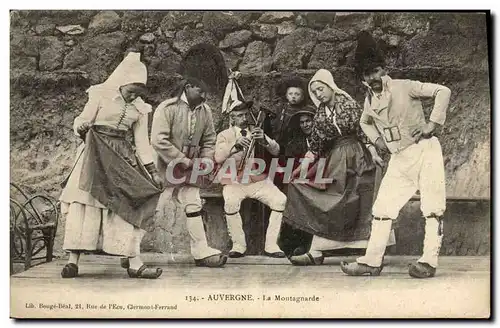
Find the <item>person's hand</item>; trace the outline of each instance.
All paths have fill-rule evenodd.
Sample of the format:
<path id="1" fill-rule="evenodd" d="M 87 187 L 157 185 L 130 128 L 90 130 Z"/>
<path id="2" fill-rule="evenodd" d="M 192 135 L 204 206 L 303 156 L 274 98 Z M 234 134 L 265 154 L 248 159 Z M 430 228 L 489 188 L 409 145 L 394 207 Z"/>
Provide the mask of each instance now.
<path id="1" fill-rule="evenodd" d="M 255 127 L 251 132 L 252 137 L 257 140 L 266 138 L 264 136 L 264 131 L 259 127 Z"/>
<path id="2" fill-rule="evenodd" d="M 86 122 L 82 124 L 76 129 L 78 134 L 83 138 L 92 125 L 90 122 Z"/>
<path id="3" fill-rule="evenodd" d="M 156 167 L 153 163 L 149 163 L 144 166 L 148 173 L 149 173 L 154 184 L 161 189 L 163 188 L 163 180 L 160 176 Z"/>
<path id="4" fill-rule="evenodd" d="M 151 174 L 151 177 L 155 185 L 156 185 L 161 189 L 163 189 L 163 180 L 160 176 L 158 172 L 155 172 Z"/>
<path id="5" fill-rule="evenodd" d="M 251 142 L 249 138 L 242 136 L 237 139 L 235 144 L 238 148 L 242 149 L 247 148 L 250 146 Z"/>
<path id="6" fill-rule="evenodd" d="M 268 142 L 265 136 L 263 129 L 259 127 L 257 127 L 252 130 L 252 136 L 259 144 L 266 145 L 268 144 Z"/>
<path id="7" fill-rule="evenodd" d="M 187 158 L 184 159 L 186 160 L 181 161 L 180 164 L 181 165 L 183 169 L 189 169 L 193 167 L 193 161 L 191 159 Z"/>
<path id="8" fill-rule="evenodd" d="M 295 180 L 296 179 L 300 176 L 301 168 L 301 166 L 299 166 L 292 172 L 291 177 L 291 181 Z"/>
<path id="9" fill-rule="evenodd" d="M 306 158 L 310 160 L 311 162 L 315 160 L 316 159 L 316 155 L 313 152 L 309 151 L 304 155 L 304 158 Z"/>
<path id="10" fill-rule="evenodd" d="M 368 148 L 372 156 L 372 158 L 376 165 L 378 165 L 381 167 L 385 166 L 384 165 L 384 162 L 382 158 L 379 155 L 375 147 L 375 146 L 372 145 L 368 147 Z"/>
<path id="11" fill-rule="evenodd" d="M 429 121 L 429 122 L 424 125 L 425 126 L 419 127 L 417 128 L 412 131 L 412 136 L 416 142 L 414 143 L 418 143 L 421 139 L 427 139 L 432 137 L 434 132 L 436 128 L 436 123 Z"/>
<path id="12" fill-rule="evenodd" d="M 378 151 L 383 152 L 387 152 L 390 150 L 387 147 L 387 146 L 382 138 L 383 137 L 378 137 L 375 142 L 374 145 Z"/>

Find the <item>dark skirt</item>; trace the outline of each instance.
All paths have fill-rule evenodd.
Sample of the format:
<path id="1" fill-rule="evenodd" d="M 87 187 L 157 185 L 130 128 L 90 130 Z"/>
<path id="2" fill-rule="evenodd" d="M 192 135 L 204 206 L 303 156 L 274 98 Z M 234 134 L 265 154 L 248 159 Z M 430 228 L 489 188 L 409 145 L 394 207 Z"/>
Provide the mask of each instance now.
<path id="1" fill-rule="evenodd" d="M 83 155 L 83 164 L 80 179 L 80 189 L 88 192 L 102 204 L 117 214 L 132 225 L 143 229 L 147 226 L 143 221 L 154 216 L 157 204 L 161 191 L 152 181 L 143 165 L 138 159 L 130 142 L 126 140 L 125 132 L 105 127 L 96 126 L 88 131 L 85 142 L 85 149 Z"/>
<path id="2" fill-rule="evenodd" d="M 363 240 L 368 238 L 371 230 L 371 211 L 374 196 L 376 176 L 376 170 L 370 153 L 363 144 L 353 137 L 345 137 L 336 140 L 331 150 L 326 156 L 326 163 L 323 177 L 333 179 L 332 183 L 324 185 L 312 183 L 308 184 L 292 183 L 287 185 L 287 201 L 283 217 L 282 229 L 277 243 L 288 256 L 298 247 L 309 249 L 313 235 L 336 241 L 348 241 Z"/>

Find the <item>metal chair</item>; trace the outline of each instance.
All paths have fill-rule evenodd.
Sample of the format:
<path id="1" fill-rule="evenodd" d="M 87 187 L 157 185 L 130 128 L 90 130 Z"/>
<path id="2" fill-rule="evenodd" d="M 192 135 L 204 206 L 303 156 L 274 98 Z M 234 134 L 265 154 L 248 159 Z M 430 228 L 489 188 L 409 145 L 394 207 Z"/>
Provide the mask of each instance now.
<path id="1" fill-rule="evenodd" d="M 14 267 L 14 263 L 24 263 L 24 271 L 35 265 L 34 261 L 39 260 L 52 261 L 54 242 L 60 215 L 58 202 L 46 195 L 37 194 L 32 196 L 28 195 L 21 187 L 14 183 L 10 183 L 11 188 L 10 203 L 10 271 L 13 275 Z"/>

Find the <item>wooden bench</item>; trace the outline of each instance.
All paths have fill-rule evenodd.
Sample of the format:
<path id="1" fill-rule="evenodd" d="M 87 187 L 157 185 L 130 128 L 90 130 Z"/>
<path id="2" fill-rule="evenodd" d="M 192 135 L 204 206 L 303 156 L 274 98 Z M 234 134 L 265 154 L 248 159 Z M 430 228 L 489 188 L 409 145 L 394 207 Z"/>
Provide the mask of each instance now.
<path id="1" fill-rule="evenodd" d="M 445 215 L 445 238 L 441 254 L 448 255 L 484 255 L 489 254 L 490 245 L 490 222 L 491 218 L 490 209 L 491 198 L 483 197 L 459 197 L 451 195 L 446 198 L 447 208 Z M 420 208 L 420 196 L 416 193 L 401 211 L 395 226 L 396 230 L 397 245 L 389 247 L 388 254 L 393 255 L 419 255 L 421 251 L 425 223 L 424 219 L 419 219 L 422 215 Z M 210 219 L 205 221 L 208 226 L 207 237 L 215 248 L 226 250 L 230 249 L 230 241 L 226 231 L 226 225 L 223 210 L 222 186 L 215 186 L 208 189 L 202 189 L 200 193 L 202 198 L 206 203 L 206 207 Z M 264 243 L 264 238 L 266 231 L 267 213 L 259 214 L 263 207 L 250 201 L 243 201 L 241 211 L 243 226 L 247 239 L 248 255 L 257 255 L 262 254 Z"/>

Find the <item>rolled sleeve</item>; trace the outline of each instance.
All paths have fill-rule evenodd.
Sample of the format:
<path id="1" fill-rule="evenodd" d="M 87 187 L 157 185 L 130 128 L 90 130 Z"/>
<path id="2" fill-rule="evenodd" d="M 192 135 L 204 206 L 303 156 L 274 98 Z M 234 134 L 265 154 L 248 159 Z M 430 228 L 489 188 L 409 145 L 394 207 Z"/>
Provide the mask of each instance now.
<path id="1" fill-rule="evenodd" d="M 451 90 L 448 88 L 442 85 L 430 83 L 422 83 L 418 81 L 411 81 L 411 86 L 410 95 L 413 97 L 430 97 L 434 98 L 434 106 L 431 113 L 430 118 L 431 121 L 441 125 L 443 125 L 446 119 L 446 112 L 448 108 L 451 96 Z"/>

